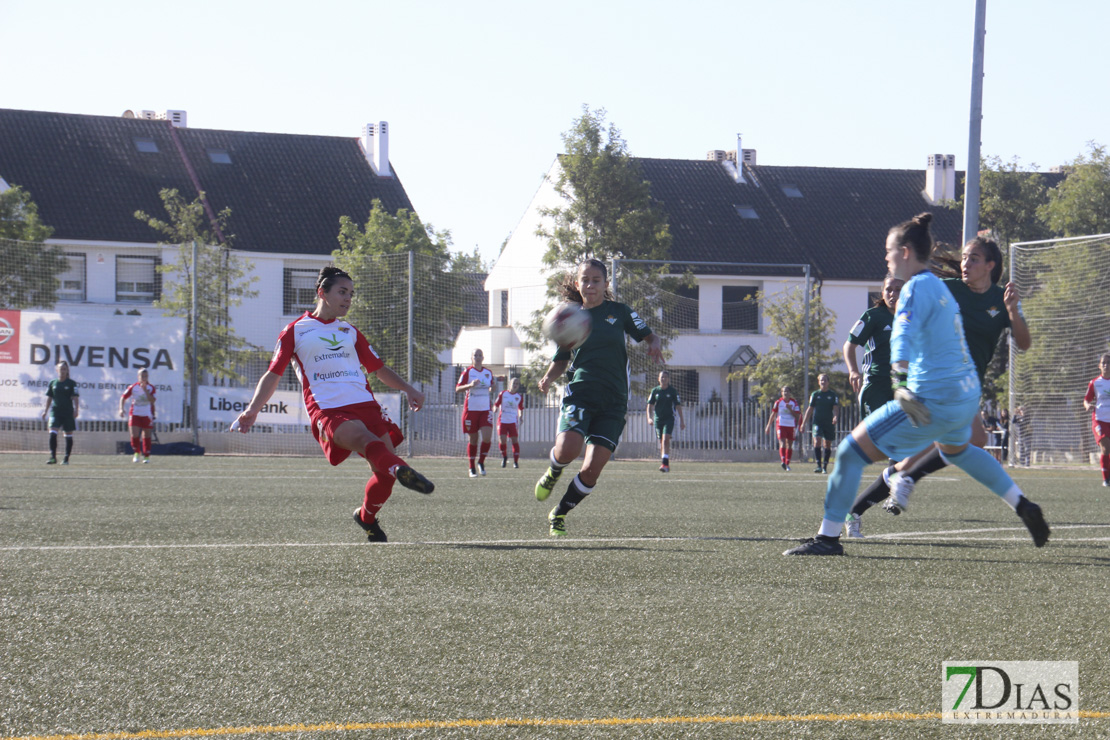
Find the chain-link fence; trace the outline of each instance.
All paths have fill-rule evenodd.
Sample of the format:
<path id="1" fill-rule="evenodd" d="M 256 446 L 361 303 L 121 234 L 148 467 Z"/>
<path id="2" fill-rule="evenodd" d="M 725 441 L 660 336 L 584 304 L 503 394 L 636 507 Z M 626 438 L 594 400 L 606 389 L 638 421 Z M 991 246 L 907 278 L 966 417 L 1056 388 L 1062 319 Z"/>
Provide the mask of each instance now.
<path id="1" fill-rule="evenodd" d="M 158 393 L 157 430 L 165 441 L 194 440 L 210 452 L 245 454 L 319 454 L 309 430 L 300 385 L 290 367 L 250 435 L 227 433 L 228 425 L 249 402 L 258 379 L 265 372 L 280 329 L 315 304 L 315 277 L 329 257 L 280 259 L 233 251 L 224 257 L 242 261 L 254 276 L 256 297 L 239 306 L 197 305 L 197 312 L 220 312 L 221 320 L 196 322 L 198 327 L 220 327 L 198 341 L 195 377 L 191 313 L 167 309 L 168 282 L 186 273 L 161 267 L 189 258 L 189 246 L 133 249 L 5 242 L 0 257 L 0 451 L 43 449 L 45 392 L 59 360 L 66 360 L 80 393 L 79 435 L 84 452 L 113 452 L 128 433 L 119 412 L 119 396 L 134 380 L 138 368 L 147 368 Z M 427 255 L 405 253 L 361 258 L 345 266 L 355 278 L 356 297 L 348 319 L 365 334 L 386 363 L 426 393 L 426 403 L 420 413 L 408 413 L 399 395 L 374 382 L 374 391 L 406 432 L 405 454 L 461 456 L 466 446 L 460 420 L 464 397 L 453 389 L 473 347 L 464 346 L 475 327 L 517 337 L 497 353 L 504 363 L 492 367 L 500 378 L 527 377 L 527 364 L 538 357 L 519 345 L 548 297 L 542 275 L 504 301 L 489 301 L 481 275 L 445 272 L 442 263 Z M 672 380 L 682 395 L 686 428 L 675 430 L 673 448 L 676 459 L 729 460 L 769 454 L 776 442 L 763 432 L 769 409 L 749 398 L 743 381 L 729 378 L 736 368 L 753 360 L 768 343 L 755 295 L 803 283 L 796 269 L 742 281 L 732 279 L 698 280 L 683 272 L 664 275 L 618 264 L 614 278 L 618 298 L 640 309 L 669 349 Z M 655 368 L 633 348 L 632 393 L 620 457 L 654 458 L 659 445 L 645 415 L 647 393 L 655 383 Z M 559 391 L 543 397 L 527 384 L 519 436 L 525 456 L 545 456 L 554 437 L 558 418 Z M 707 322 L 720 342 L 713 358 L 694 345 L 705 342 Z M 855 418 L 849 404 L 841 414 L 841 427 L 848 431 Z M 20 256 L 45 249 L 51 258 L 29 262 Z M 217 369 L 206 359 L 205 352 L 224 353 Z"/>

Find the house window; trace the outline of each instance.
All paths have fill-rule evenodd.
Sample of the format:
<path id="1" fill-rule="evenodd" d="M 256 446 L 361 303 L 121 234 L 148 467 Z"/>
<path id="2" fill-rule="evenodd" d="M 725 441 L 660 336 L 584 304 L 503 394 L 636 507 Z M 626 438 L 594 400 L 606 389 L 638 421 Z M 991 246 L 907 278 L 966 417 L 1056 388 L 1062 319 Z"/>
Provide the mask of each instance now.
<path id="1" fill-rule="evenodd" d="M 733 205 L 738 215 L 745 219 L 758 219 L 759 217 L 753 206 L 749 205 Z"/>
<path id="2" fill-rule="evenodd" d="M 86 300 L 86 255 L 82 253 L 66 253 L 65 256 L 68 262 L 68 269 L 57 276 L 59 283 L 57 294 L 58 300 L 82 302 Z"/>
<path id="3" fill-rule="evenodd" d="M 309 269 L 302 269 L 284 268 L 283 314 L 292 315 L 314 310 L 316 303 L 316 282 L 318 275 L 318 271 Z"/>
<path id="4" fill-rule="evenodd" d="M 505 290 L 500 292 L 500 321 L 499 325 L 503 327 L 509 326 L 509 291 Z"/>
<path id="5" fill-rule="evenodd" d="M 133 140 L 137 151 L 144 153 L 158 153 L 159 149 L 156 142 L 153 138 L 136 138 Z"/>
<path id="6" fill-rule="evenodd" d="M 207 149 L 207 154 L 211 162 L 219 164 L 231 164 L 232 162 L 228 151 L 223 149 L 212 149 Z"/>
<path id="7" fill-rule="evenodd" d="M 781 184 L 781 189 L 786 196 L 790 198 L 802 198 L 803 194 L 797 185 L 793 184 Z"/>
<path id="8" fill-rule="evenodd" d="M 664 325 L 674 329 L 685 330 L 697 330 L 699 326 L 699 287 L 695 285 L 690 287 L 680 286 L 664 296 L 662 317 Z"/>
<path id="9" fill-rule="evenodd" d="M 152 303 L 160 298 L 161 288 L 161 277 L 156 268 L 161 262 L 160 257 L 116 256 L 116 301 L 123 303 Z"/>
<path id="10" fill-rule="evenodd" d="M 728 331 L 736 331 L 759 332 L 759 315 L 758 304 L 756 296 L 757 288 L 750 286 L 722 286 L 722 329 Z"/>

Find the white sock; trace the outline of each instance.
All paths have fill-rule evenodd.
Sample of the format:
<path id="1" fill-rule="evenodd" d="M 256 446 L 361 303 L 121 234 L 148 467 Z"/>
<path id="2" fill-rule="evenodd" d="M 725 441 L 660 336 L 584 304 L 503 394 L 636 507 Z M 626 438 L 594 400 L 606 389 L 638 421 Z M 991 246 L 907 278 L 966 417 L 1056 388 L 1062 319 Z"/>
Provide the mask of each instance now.
<path id="1" fill-rule="evenodd" d="M 822 521 L 818 534 L 823 536 L 834 537 L 839 537 L 842 531 L 844 523 L 843 521 L 838 522 L 824 518 Z"/>

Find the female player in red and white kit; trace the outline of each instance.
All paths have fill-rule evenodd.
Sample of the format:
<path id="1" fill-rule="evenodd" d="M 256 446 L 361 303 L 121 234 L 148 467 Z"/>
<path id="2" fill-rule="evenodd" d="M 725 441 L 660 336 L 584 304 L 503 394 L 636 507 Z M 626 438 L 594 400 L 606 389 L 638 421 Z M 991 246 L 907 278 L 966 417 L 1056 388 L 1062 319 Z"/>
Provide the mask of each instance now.
<path id="1" fill-rule="evenodd" d="M 481 349 L 476 349 L 472 356 L 472 365 L 463 371 L 456 386 L 456 391 L 466 391 L 462 419 L 463 432 L 468 436 L 467 455 L 469 466 L 469 477 L 473 478 L 479 475 L 486 475 L 485 460 L 490 449 L 493 426 L 493 413 L 491 405 L 491 395 L 494 383 L 494 377 L 491 369 L 483 367 L 484 354 Z M 476 451 L 479 455 L 476 466 L 475 459 Z M 479 449 L 479 436 L 481 440 Z"/>
<path id="2" fill-rule="evenodd" d="M 120 416 L 127 416 L 133 454 L 133 463 L 139 463 L 141 454 L 143 464 L 149 463 L 152 442 L 153 422 L 156 417 L 155 400 L 155 387 L 149 383 L 149 371 L 145 368 L 138 371 L 138 381 L 126 389 L 120 398 L 119 407 Z M 125 403 L 130 397 L 131 401 L 130 411 L 125 411 Z"/>
<path id="3" fill-rule="evenodd" d="M 1110 487 L 1110 354 L 1102 354 L 1099 364 L 1100 375 L 1090 381 L 1084 400 L 1084 407 L 1092 413 L 1092 426 L 1096 442 L 1100 449 L 1100 464 L 1104 487 Z"/>
<path id="4" fill-rule="evenodd" d="M 520 383 L 519 378 L 514 378 L 510 381 L 508 389 L 501 392 L 493 405 L 499 409 L 498 423 L 499 448 L 502 455 L 502 468 L 507 467 L 507 439 L 511 440 L 513 456 L 513 468 L 519 468 L 519 458 L 520 454 L 518 424 L 522 417 L 522 409 L 523 397 L 520 393 Z"/>
<path id="5" fill-rule="evenodd" d="M 779 442 L 779 453 L 782 469 L 788 472 L 792 456 L 792 449 L 795 437 L 795 432 L 801 413 L 799 405 L 790 395 L 790 388 L 784 385 L 781 389 L 781 397 L 774 402 L 772 409 L 772 414 L 767 423 L 765 433 L 770 433 L 773 421 L 776 429 L 776 436 Z"/>
<path id="6" fill-rule="evenodd" d="M 255 422 L 259 412 L 271 397 L 291 360 L 301 385 L 313 433 L 330 464 L 337 465 L 354 452 L 367 459 L 373 474 L 366 485 L 362 507 L 354 511 L 354 519 L 372 543 L 388 541 L 378 521 L 378 512 L 392 493 L 394 481 L 420 493 L 431 494 L 435 485 L 394 453 L 394 448 L 403 438 L 400 431 L 376 401 L 363 371 L 373 374 L 387 386 L 404 393 L 413 412 L 421 408 L 425 396 L 384 364 L 359 330 L 341 318 L 348 313 L 354 292 L 350 275 L 332 265 L 321 269 L 317 281 L 317 307 L 286 326 L 280 333 L 271 363 L 259 382 L 248 408 L 240 414 L 232 428 L 246 433 Z"/>

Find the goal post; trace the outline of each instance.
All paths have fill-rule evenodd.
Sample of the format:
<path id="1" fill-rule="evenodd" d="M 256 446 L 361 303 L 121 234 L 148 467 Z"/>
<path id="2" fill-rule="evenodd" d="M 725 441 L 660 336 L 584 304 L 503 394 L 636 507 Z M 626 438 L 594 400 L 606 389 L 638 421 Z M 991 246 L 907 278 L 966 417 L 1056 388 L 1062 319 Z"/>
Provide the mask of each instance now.
<path id="1" fill-rule="evenodd" d="M 1022 309 L 1033 339 L 1032 347 L 1022 353 L 1011 340 L 1009 360 L 1009 410 L 1011 418 L 1011 462 L 1020 465 L 1088 465 L 1097 449 L 1091 429 L 1091 419 L 1082 402 L 1089 381 L 1098 374 L 1098 360 L 1110 347 L 1110 233 L 1067 238 L 1014 243 L 1010 245 L 1010 277 L 1020 292 Z"/>

